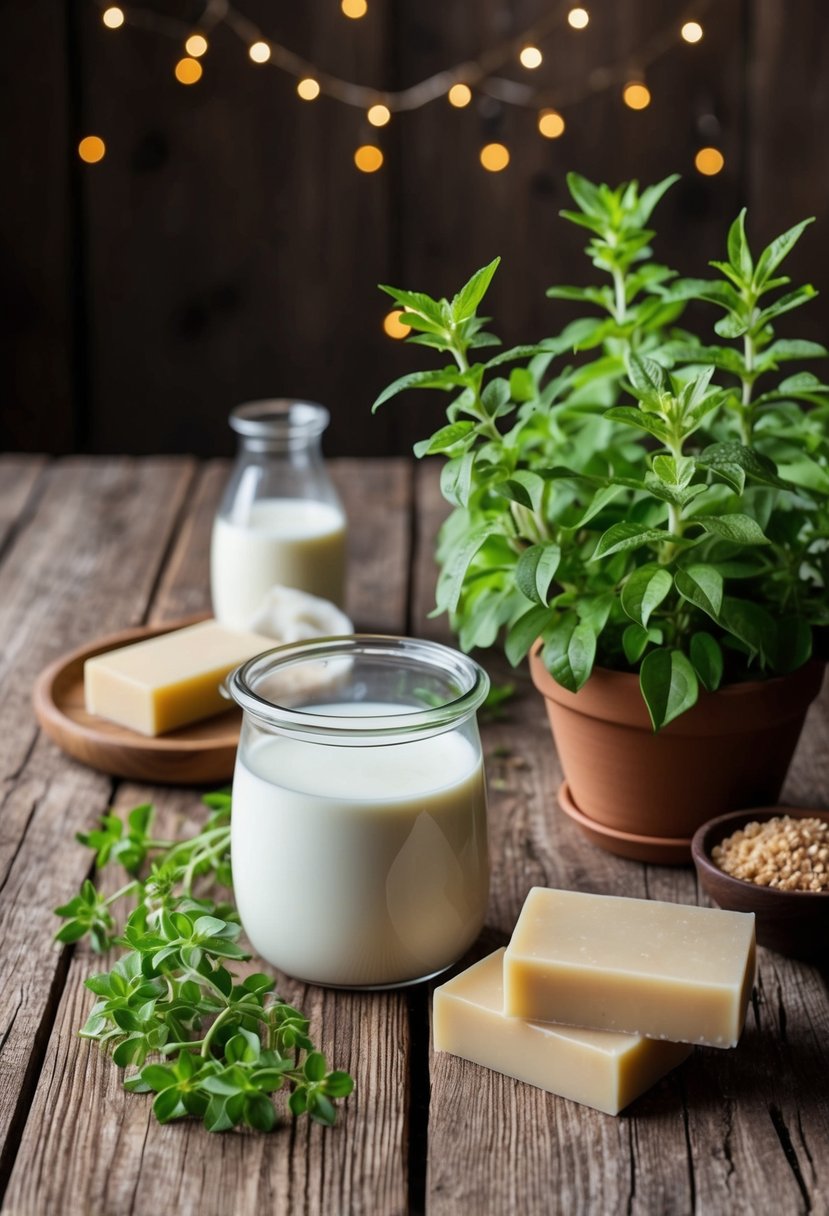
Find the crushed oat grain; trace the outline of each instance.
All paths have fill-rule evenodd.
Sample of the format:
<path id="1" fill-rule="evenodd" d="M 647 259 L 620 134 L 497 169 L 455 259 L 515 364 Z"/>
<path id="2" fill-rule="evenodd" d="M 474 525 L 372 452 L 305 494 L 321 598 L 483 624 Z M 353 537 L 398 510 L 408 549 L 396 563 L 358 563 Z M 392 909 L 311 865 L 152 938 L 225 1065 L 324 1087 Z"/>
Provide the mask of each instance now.
<path id="1" fill-rule="evenodd" d="M 784 891 L 829 892 L 829 822 L 816 817 L 802 818 L 779 816 L 764 822 L 752 821 L 712 848 L 712 859 L 719 868 L 731 876 Z"/>

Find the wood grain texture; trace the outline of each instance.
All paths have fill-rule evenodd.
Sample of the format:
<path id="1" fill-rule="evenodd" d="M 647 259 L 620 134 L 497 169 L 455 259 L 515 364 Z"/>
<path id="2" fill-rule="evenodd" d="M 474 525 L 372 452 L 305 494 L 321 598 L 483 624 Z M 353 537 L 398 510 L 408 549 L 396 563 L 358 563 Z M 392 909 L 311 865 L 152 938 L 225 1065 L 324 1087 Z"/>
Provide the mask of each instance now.
<path id="1" fill-rule="evenodd" d="M 16 534 L 24 527 L 31 514 L 35 489 L 40 475 L 46 464 L 46 458 L 37 456 L 20 456 L 0 455 L 0 559 Z"/>
<path id="2" fill-rule="evenodd" d="M 736 1051 L 697 1050 L 687 1063 L 614 1118 L 546 1094 L 443 1053 L 432 1053 L 427 1193 L 429 1213 L 443 1216 L 476 1209 L 490 1214 L 605 1213 L 748 1213 L 768 1211 L 791 1213 L 825 1210 L 829 1175 L 829 1099 L 824 1082 L 829 1051 L 829 1008 L 821 972 L 761 950 L 758 992 L 742 1042 Z M 535 884 L 696 904 L 699 900 L 694 871 L 629 863 L 592 847 L 557 810 L 554 795 L 561 777 L 542 705 L 524 672 L 511 674 L 501 658 L 487 653 L 482 660 L 496 681 L 514 680 L 518 690 L 503 719 L 485 723 L 482 731 L 490 792 L 490 838 L 493 866 L 487 929 L 475 953 L 481 954 L 508 939 L 528 889 Z M 826 801 L 829 707 L 826 693 L 811 711 L 785 796 L 793 801 Z M 434 590 L 433 535 L 446 510 L 438 492 L 437 468 L 426 465 L 418 477 L 418 511 L 422 526 L 413 591 L 416 628 L 425 626 L 421 613 L 431 605 Z M 438 621 L 428 626 L 439 637 Z"/>
<path id="3" fill-rule="evenodd" d="M 246 1216 L 255 1212 L 396 1214 L 405 1211 L 408 1038 L 406 999 L 400 994 L 357 994 L 327 991 L 279 977 L 280 992 L 306 1012 L 328 1058 L 353 1072 L 357 1086 L 331 1133 L 312 1125 L 286 1123 L 271 1138 L 243 1133 L 208 1139 L 198 1124 L 158 1126 L 147 1099 L 123 1093 L 118 1070 L 76 1036 L 91 997 L 82 984 L 97 964 L 83 947 L 73 957 L 41 1078 L 2 1210 L 22 1214 L 59 1210 L 66 1216 L 104 1216 L 175 1211 L 196 1216 Z M 352 560 L 348 607 L 357 619 L 389 632 L 402 630 L 407 581 L 411 478 L 407 461 L 370 464 L 335 463 L 332 470 L 348 511 Z M 195 612 L 208 606 L 208 537 L 226 471 L 211 465 L 200 478 L 152 606 L 152 620 L 161 621 L 187 607 Z M 151 799 L 157 806 L 162 831 L 192 832 L 202 815 L 195 793 L 126 784 L 118 790 L 117 805 L 123 809 Z"/>
<path id="4" fill-rule="evenodd" d="M 111 791 L 110 779 L 67 760 L 53 745 L 38 735 L 29 699 L 38 669 L 63 650 L 100 630 L 142 619 L 176 514 L 192 474 L 188 462 L 112 460 L 105 465 L 75 458 L 51 466 L 33 518 L 7 554 L 2 567 L 0 683 L 0 1127 L 4 1151 L 0 1166 L 0 1184 L 5 1179 L 28 1105 L 65 970 L 67 955 L 51 945 L 56 923 L 50 910 L 85 877 L 89 862 L 74 844 L 74 831 L 89 827 L 105 808 Z"/>

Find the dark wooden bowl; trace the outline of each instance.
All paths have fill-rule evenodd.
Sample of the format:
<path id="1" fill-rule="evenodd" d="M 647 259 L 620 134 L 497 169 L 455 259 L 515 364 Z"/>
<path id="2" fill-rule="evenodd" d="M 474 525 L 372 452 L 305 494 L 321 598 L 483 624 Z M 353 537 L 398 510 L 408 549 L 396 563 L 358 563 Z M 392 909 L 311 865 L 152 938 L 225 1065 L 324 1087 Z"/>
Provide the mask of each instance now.
<path id="1" fill-rule="evenodd" d="M 701 886 L 719 907 L 740 912 L 755 912 L 757 943 L 789 956 L 820 962 L 829 961 L 829 892 L 786 891 L 757 885 L 749 881 L 731 876 L 717 867 L 711 858 L 713 848 L 732 833 L 753 821 L 764 822 L 774 817 L 787 815 L 793 818 L 819 818 L 829 823 L 829 810 L 783 807 L 767 807 L 730 813 L 709 820 L 698 829 L 692 840 L 691 852 Z"/>

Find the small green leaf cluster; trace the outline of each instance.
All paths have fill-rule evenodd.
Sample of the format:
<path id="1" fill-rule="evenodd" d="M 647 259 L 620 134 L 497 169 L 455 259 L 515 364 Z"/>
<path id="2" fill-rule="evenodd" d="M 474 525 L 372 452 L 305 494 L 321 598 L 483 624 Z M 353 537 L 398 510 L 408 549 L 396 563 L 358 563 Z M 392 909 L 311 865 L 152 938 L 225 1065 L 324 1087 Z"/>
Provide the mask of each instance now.
<path id="1" fill-rule="evenodd" d="M 151 835 L 153 808 L 147 805 L 133 809 L 123 821 L 114 811 L 103 817 L 100 828 L 77 838 L 95 851 L 97 868 L 118 861 L 131 880 L 108 898 L 86 879 L 78 896 L 55 911 L 67 921 L 56 936 L 63 943 L 79 941 L 87 932 L 97 953 L 115 945 L 127 948 L 110 971 L 91 976 L 85 983 L 97 998 L 80 1034 L 108 1048 L 117 1067 L 130 1071 L 123 1083 L 129 1092 L 154 1093 L 153 1111 L 161 1123 L 188 1116 L 200 1118 L 209 1131 L 222 1131 L 243 1125 L 262 1131 L 271 1131 L 279 1118 L 273 1095 L 284 1089 L 289 1111 L 331 1126 L 336 1120 L 335 1100 L 348 1096 L 354 1085 L 348 1073 L 328 1069 L 324 1055 L 313 1047 L 307 1018 L 276 995 L 272 978 L 258 973 L 238 979 L 226 964 L 250 958 L 237 942 L 241 931 L 233 905 L 209 899 L 209 882 L 230 888 L 230 795 L 216 792 L 203 799 L 212 810 L 202 832 L 182 841 L 158 840 Z M 112 908 L 126 897 L 135 903 L 119 932 Z"/>
<path id="2" fill-rule="evenodd" d="M 445 426 L 415 446 L 416 455 L 443 455 L 441 490 L 454 509 L 439 535 L 436 612 L 448 612 L 464 650 L 502 642 L 510 662 L 519 663 L 539 638 L 546 667 L 560 684 L 575 693 L 597 665 L 639 673 L 641 690 L 656 730 L 695 704 L 701 690 L 715 691 L 722 683 L 785 674 L 805 663 L 812 653 L 815 629 L 829 625 L 829 387 L 808 371 L 779 375 L 781 365 L 828 355 L 818 343 L 775 337 L 776 320 L 815 296 L 812 286 L 793 287 L 779 268 L 810 221 L 793 226 L 754 258 L 741 213 L 728 232 L 726 260 L 712 263 L 720 278 L 688 279 L 652 259 L 650 217 L 674 177 L 641 191 L 635 181 L 612 189 L 570 173 L 567 181 L 577 208 L 562 215 L 592 234 L 586 252 L 605 283 L 551 288 L 547 295 L 576 302 L 588 310 L 556 336 L 473 363 L 474 349 L 497 342 L 477 313 L 499 260 L 479 271 L 451 301 L 386 287 L 416 333 L 408 341 L 451 355 L 452 365 L 402 377 L 379 395 L 375 408 L 407 388 L 430 386 L 452 394 Z M 692 299 L 720 307 L 713 345 L 679 325 L 684 309 Z"/>

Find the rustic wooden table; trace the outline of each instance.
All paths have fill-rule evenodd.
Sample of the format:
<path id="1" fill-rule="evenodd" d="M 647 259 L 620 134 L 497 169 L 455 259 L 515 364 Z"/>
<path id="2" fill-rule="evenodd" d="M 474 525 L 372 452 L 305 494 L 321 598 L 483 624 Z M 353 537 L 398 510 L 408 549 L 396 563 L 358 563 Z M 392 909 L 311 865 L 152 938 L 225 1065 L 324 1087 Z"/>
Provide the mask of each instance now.
<path id="1" fill-rule="evenodd" d="M 742 1043 L 736 1051 L 697 1050 L 684 1066 L 614 1119 L 445 1055 L 430 1054 L 428 990 L 362 995 L 305 988 L 285 979 L 281 991 L 307 1011 L 329 1057 L 355 1074 L 357 1088 L 332 1132 L 303 1122 L 266 1136 L 242 1133 L 211 1137 L 195 1123 L 156 1124 L 147 1098 L 123 1093 L 116 1068 L 76 1035 L 91 999 L 82 982 L 96 965 L 85 947 L 55 949 L 53 911 L 86 877 L 88 854 L 73 839 L 111 804 L 124 808 L 152 799 L 170 828 L 193 826 L 201 813 L 196 789 L 151 788 L 111 780 L 66 758 L 37 731 L 30 707 L 32 681 L 49 659 L 102 632 L 199 611 L 207 607 L 208 537 L 227 466 L 180 459 L 0 459 L 0 771 L 3 797 L 0 824 L 0 1128 L 3 1211 L 23 1216 L 298 1213 L 536 1214 L 829 1212 L 829 1008 L 826 974 L 761 950 L 758 984 Z M 539 700 L 522 674 L 507 715 L 483 728 L 489 780 L 493 874 L 486 943 L 506 940 L 528 888 L 535 884 L 690 902 L 700 899 L 693 871 L 627 863 L 590 847 L 555 807 L 560 773 Z M 443 512 L 434 469 L 389 462 L 332 462 L 352 524 L 350 610 L 361 630 L 445 637 L 444 620 L 428 620 L 434 586 L 433 537 Z M 810 715 L 784 796 L 793 803 L 825 805 L 829 796 L 829 687 Z M 486 661 L 496 680 L 507 678 L 502 664 Z"/>

